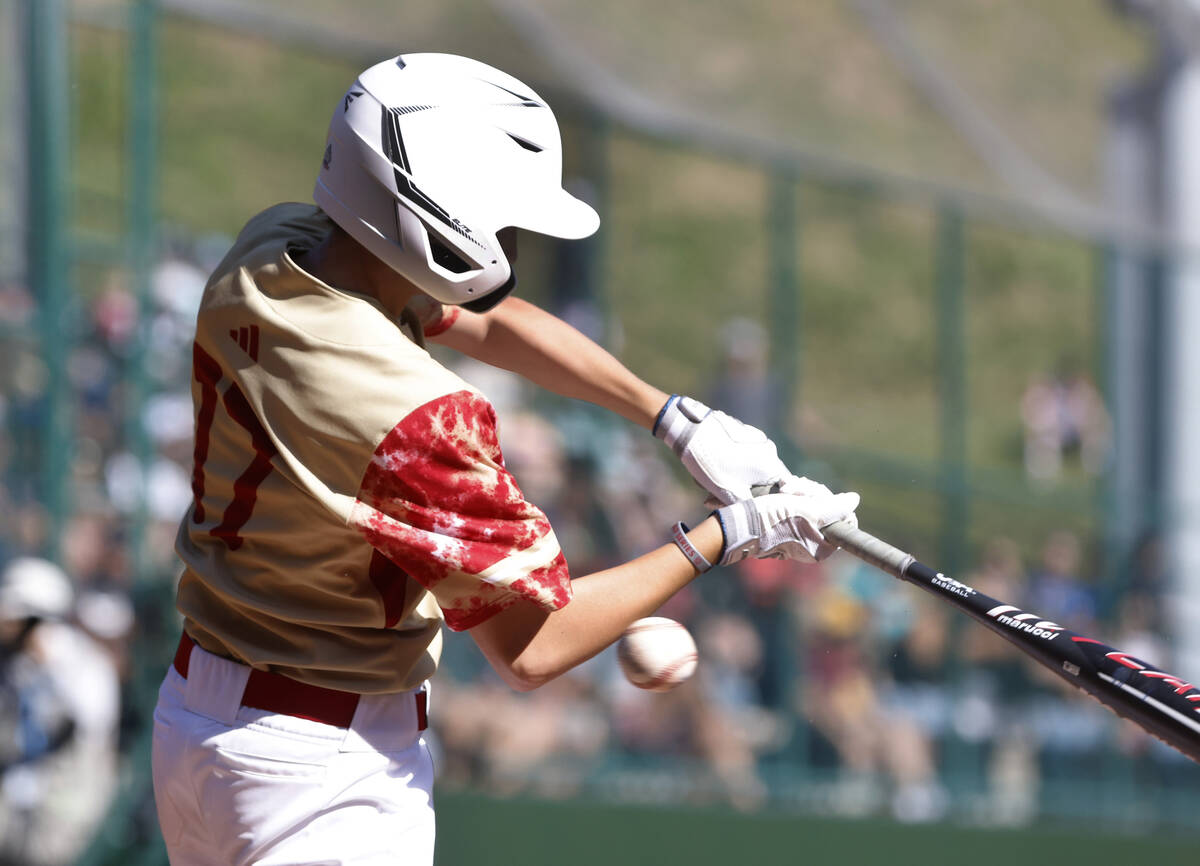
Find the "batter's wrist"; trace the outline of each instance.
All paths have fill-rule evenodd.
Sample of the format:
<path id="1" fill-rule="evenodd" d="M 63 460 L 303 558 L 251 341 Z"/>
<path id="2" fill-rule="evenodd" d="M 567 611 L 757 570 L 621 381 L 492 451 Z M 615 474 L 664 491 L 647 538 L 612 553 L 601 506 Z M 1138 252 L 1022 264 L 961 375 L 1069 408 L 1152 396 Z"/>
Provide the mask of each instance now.
<path id="1" fill-rule="evenodd" d="M 711 570 L 713 563 L 706 558 L 695 546 L 687 536 L 688 527 L 680 520 L 672 529 L 672 541 L 689 561 L 697 572 L 701 574 Z"/>
<path id="2" fill-rule="evenodd" d="M 720 524 L 715 518 L 710 516 L 686 532 L 687 537 L 691 544 L 703 557 L 706 561 L 715 567 L 720 561 L 723 550 L 723 536 Z"/>

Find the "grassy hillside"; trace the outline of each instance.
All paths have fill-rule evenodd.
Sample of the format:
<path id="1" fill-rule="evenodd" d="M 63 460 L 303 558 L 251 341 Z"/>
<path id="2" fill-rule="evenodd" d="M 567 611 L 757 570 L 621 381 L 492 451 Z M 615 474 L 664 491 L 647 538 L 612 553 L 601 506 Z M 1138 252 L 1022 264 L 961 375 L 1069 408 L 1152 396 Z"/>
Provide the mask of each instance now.
<path id="1" fill-rule="evenodd" d="M 804 177 L 794 190 L 798 221 L 793 250 L 802 315 L 789 346 L 803 375 L 785 383 L 803 409 L 787 430 L 818 456 L 828 454 L 846 482 L 879 489 L 864 509 L 921 523 L 937 522 L 937 501 L 920 510 L 907 505 L 912 488 L 931 482 L 930 462 L 941 452 L 941 348 L 936 298 L 938 214 L 924 201 L 886 199 Z M 864 32 L 848 3 L 645 3 L 624 0 L 593 4 L 537 0 L 582 52 L 650 93 L 744 128 L 908 174 L 988 188 L 995 181 L 907 85 Z M 715 368 L 714 340 L 727 318 L 740 314 L 770 324 L 774 315 L 767 243 L 769 177 L 764 169 L 617 131 L 596 145 L 589 120 L 563 110 L 570 173 L 601 184 L 604 226 L 595 246 L 616 348 L 633 368 L 667 388 L 702 393 Z M 167 16 L 161 29 L 159 107 L 161 120 L 160 209 L 167 224 L 190 233 L 234 233 L 248 215 L 279 199 L 308 199 L 330 109 L 365 60 L 321 55 Z M 1019 486 L 1019 396 L 1029 380 L 1067 356 L 1096 368 L 1098 323 L 1093 253 L 1074 240 L 969 223 L 964 232 L 966 425 L 968 455 L 978 475 L 996 469 Z M 915 30 L 978 86 L 1054 166 L 1070 166 L 1072 181 L 1094 185 L 1094 163 L 1074 156 L 1096 145 L 1100 79 L 1137 58 L 1134 38 L 1100 4 L 1071 0 L 1072 12 L 1020 17 L 994 3 L 939 4 L 925 0 L 903 6 Z M 346 4 L 271 1 L 297 22 L 315 22 L 398 50 L 447 50 L 473 54 L 536 81 L 554 78 L 490 4 L 465 0 L 412 6 L 374 0 Z M 82 23 L 73 29 L 76 162 L 80 226 L 99 233 L 119 228 L 123 166 L 124 36 Z M 534 242 L 522 257 L 524 292 L 545 298 L 551 267 L 531 265 L 548 246 Z M 892 477 L 839 456 L 846 447 L 897 463 Z M 1032 532 L 1026 507 L 988 526 Z M 1068 32 L 1074 41 L 1069 63 L 1047 34 Z M 1087 493 L 1086 481 L 1072 474 L 1059 491 Z M 1072 519 L 1052 495 L 1043 501 L 1057 519 Z M 587 157 L 589 141 L 602 153 L 600 161 Z M 1005 38 L 992 45 L 992 21 Z"/>
<path id="2" fill-rule="evenodd" d="M 1150 42 L 1142 27 L 1113 13 L 1114 4 L 1105 0 L 1069 0 L 1033 5 L 995 0 L 948 2 L 944 0 L 907 0 L 896 5 L 923 48 L 957 76 L 959 82 L 1005 125 L 1010 135 L 1052 172 L 1084 192 L 1098 195 L 1103 187 L 1101 159 L 1103 143 L 1105 102 L 1112 86 L 1149 63 Z"/>

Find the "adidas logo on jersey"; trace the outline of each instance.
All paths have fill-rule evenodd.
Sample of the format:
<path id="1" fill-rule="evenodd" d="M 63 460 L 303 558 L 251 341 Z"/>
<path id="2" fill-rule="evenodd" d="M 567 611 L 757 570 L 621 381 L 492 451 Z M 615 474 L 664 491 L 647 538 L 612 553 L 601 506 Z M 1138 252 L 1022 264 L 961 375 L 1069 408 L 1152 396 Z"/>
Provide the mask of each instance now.
<path id="1" fill-rule="evenodd" d="M 259 346 L 259 328 L 257 325 L 229 330 L 230 337 L 237 343 L 242 350 L 246 352 L 253 361 L 257 362 Z"/>

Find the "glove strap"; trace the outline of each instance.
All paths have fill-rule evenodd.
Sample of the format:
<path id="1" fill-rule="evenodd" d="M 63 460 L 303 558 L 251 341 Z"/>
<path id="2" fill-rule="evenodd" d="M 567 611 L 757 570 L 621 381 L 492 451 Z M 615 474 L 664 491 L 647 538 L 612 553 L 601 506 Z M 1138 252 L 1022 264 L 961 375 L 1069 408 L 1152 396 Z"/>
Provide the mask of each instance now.
<path id="1" fill-rule="evenodd" d="M 680 399 L 680 395 L 676 394 L 672 394 L 668 400 L 663 406 L 658 413 L 651 431 L 653 436 L 657 438 L 662 438 L 659 433 L 664 417 L 674 404 Z"/>
<path id="2" fill-rule="evenodd" d="M 672 529 L 672 539 L 699 574 L 709 571 L 713 566 L 697 549 L 686 535 L 688 528 L 683 522 L 679 520 Z"/>
<path id="3" fill-rule="evenodd" d="M 761 517 L 754 505 L 754 500 L 744 500 L 717 509 L 714 513 L 720 523 L 724 539 L 724 546 L 718 564 L 725 566 L 733 564 L 752 555 L 757 556 L 764 529 Z"/>
<path id="4" fill-rule="evenodd" d="M 653 435 L 662 440 L 679 456 L 683 455 L 699 426 L 700 422 L 713 412 L 708 406 L 692 398 L 673 394 L 658 415 L 653 430 Z"/>

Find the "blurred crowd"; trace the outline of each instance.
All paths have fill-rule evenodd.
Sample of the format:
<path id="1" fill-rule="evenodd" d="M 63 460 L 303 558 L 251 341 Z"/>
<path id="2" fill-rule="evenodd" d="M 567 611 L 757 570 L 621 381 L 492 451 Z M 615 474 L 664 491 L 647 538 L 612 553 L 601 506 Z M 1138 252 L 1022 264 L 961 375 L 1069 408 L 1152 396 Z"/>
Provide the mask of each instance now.
<path id="1" fill-rule="evenodd" d="M 934 821 L 952 814 L 978 823 L 1017 827 L 1035 819 L 1059 784 L 1097 781 L 1114 772 L 1160 780 L 1191 767 L 1186 760 L 944 604 L 843 555 L 817 565 L 751 560 L 703 577 L 658 612 L 683 622 L 698 640 L 701 661 L 694 679 L 667 694 L 641 692 L 623 680 L 612 650 L 532 695 L 507 691 L 465 639 L 448 640 L 447 670 L 433 694 L 444 784 L 565 796 L 585 790 L 653 802 L 719 803 L 750 810 L 770 802 L 848 816 L 887 815 L 904 822 Z M 665 542 L 671 515 L 703 516 L 700 491 L 672 470 L 650 437 L 584 409 L 553 404 L 534 414 L 522 386 L 494 371 L 467 367 L 463 374 L 503 401 L 501 438 L 507 461 L 533 500 L 546 508 L 576 576 L 606 567 Z M 1034 551 L 1002 536 L 983 543 L 964 581 L 985 594 L 1039 613 L 1082 633 L 1103 635 L 1134 655 L 1170 667 L 1170 649 L 1164 640 L 1163 589 L 1156 539 L 1148 538 L 1121 572 L 1122 587 L 1106 586 L 1096 567 L 1092 540 L 1070 529 L 1051 529 Z M 705 400 L 751 423 L 774 430 L 779 395 L 766 370 L 766 334 L 756 323 L 735 319 L 723 333 L 724 354 Z M 1106 429 L 1102 406 L 1090 403 L 1094 388 L 1083 377 L 1062 375 L 1057 394 L 1084 414 L 1059 413 L 1058 461 L 1084 451 L 1084 469 L 1094 471 Z"/>
<path id="2" fill-rule="evenodd" d="M 173 546 L 177 523 L 191 499 L 190 343 L 205 273 L 197 262 L 171 257 L 156 268 L 148 312 L 116 271 L 62 317 L 62 331 L 45 336 L 33 298 L 21 285 L 0 286 L 0 514 L 0 702 L 0 864 L 59 864 L 75 862 L 98 832 L 137 756 L 129 754 L 146 721 L 130 697 L 148 687 L 140 678 L 151 665 L 161 677 L 162 659 L 135 658 L 149 634 L 176 626 L 163 621 L 161 601 L 176 575 Z M 43 339 L 62 355 L 66 400 L 53 401 L 53 375 L 41 347 Z M 57 477 L 65 504 L 58 515 L 44 505 L 46 479 Z M 51 432 L 56 424 L 64 427 L 59 439 Z"/>
<path id="3" fill-rule="evenodd" d="M 1053 779 L 1094 777 L 1107 755 L 1135 762 L 1139 772 L 1169 773 L 1178 760 L 1174 754 L 1026 662 L 1011 647 L 918 592 L 841 555 L 817 566 L 765 560 L 713 572 L 678 595 L 659 613 L 683 622 L 698 640 L 701 662 L 694 678 L 668 694 L 639 691 L 624 680 L 611 650 L 532 694 L 514 694 L 494 676 L 467 636 L 450 636 L 430 705 L 441 785 L 562 797 L 584 792 L 652 802 L 721 803 L 748 810 L 770 803 L 846 815 L 888 814 L 902 821 L 931 821 L 952 813 L 1007 826 L 1031 821 Z M 161 610 L 177 573 L 172 549 L 176 527 L 191 498 L 190 345 L 196 308 L 212 257 L 192 248 L 155 269 L 148 312 L 117 277 L 98 289 L 75 315 L 65 371 L 69 382 L 69 454 L 48 455 L 49 376 L 36 339 L 35 303 L 21 286 L 0 287 L 0 466 L 0 798 L 0 863 L 72 863 L 101 823 L 135 757 L 129 752 L 148 720 L 131 696 L 154 686 L 169 660 L 132 657 L 146 633 L 178 628 Z M 670 521 L 703 516 L 702 497 L 652 437 L 590 407 L 536 397 L 524 385 L 493 369 L 445 357 L 497 404 L 505 458 L 530 500 L 545 508 L 576 576 L 618 563 L 666 542 Z M 1063 529 L 1047 534 L 1040 554 L 1031 557 L 1003 537 L 986 543 L 966 581 L 983 592 L 1045 615 L 1078 631 L 1103 633 L 1132 653 L 1169 667 L 1169 649 L 1162 641 L 1162 595 L 1154 541 L 1148 540 L 1132 565 L 1117 619 L 1089 566 L 1088 540 Z M 735 321 L 723 336 L 725 355 L 705 399 L 751 423 L 777 430 L 778 389 L 765 374 L 765 336 L 755 322 Z M 37 501 L 33 478 L 58 459 L 70 508 L 59 526 Z M 138 600 L 148 585 L 160 607 Z M 1042 474 L 1054 460 L 1030 457 Z"/>
<path id="4" fill-rule="evenodd" d="M 757 560 L 705 577 L 658 613 L 683 621 L 698 640 L 701 661 L 695 678 L 668 694 L 641 692 L 623 680 L 611 651 L 537 692 L 518 696 L 503 687 L 465 640 L 449 640 L 449 671 L 434 691 L 443 783 L 560 796 L 595 789 L 626 799 L 728 804 L 749 810 L 775 800 L 846 816 L 887 815 L 908 822 L 933 821 L 953 813 L 979 823 L 1022 825 L 1037 817 L 1044 780 L 1100 779 L 1106 761 L 1129 760 L 1166 774 L 1186 760 L 1114 716 L 991 633 L 967 622 L 943 603 L 842 556 L 817 566 Z M 991 541 L 967 582 L 982 592 L 1056 617 L 1076 630 L 1098 633 L 1096 581 L 1083 569 L 1082 541 L 1070 531 L 1051 532 L 1039 560 L 1028 569 L 1013 541 Z M 1151 579 L 1126 601 L 1110 639 L 1137 656 L 1169 665 L 1169 651 L 1161 639 L 1161 597 Z M 593 537 L 576 520 L 600 521 L 617 538 L 663 522 L 635 507 L 603 508 L 607 494 L 597 490 L 590 508 L 555 514 L 567 537 Z M 575 556 L 577 574 L 604 565 L 610 557 Z M 598 483 L 593 473 L 576 474 L 571 500 L 583 499 L 578 483 Z"/>

